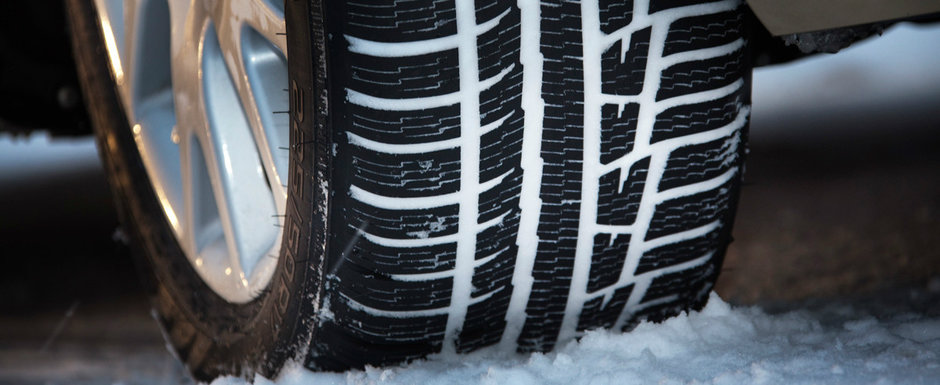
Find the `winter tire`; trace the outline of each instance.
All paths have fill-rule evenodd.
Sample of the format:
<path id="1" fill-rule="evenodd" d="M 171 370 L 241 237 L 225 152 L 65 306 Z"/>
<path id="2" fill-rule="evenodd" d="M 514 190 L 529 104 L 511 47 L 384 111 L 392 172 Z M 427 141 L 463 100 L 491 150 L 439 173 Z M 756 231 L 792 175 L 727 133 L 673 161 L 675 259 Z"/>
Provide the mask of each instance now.
<path id="1" fill-rule="evenodd" d="M 106 0 L 68 0 L 76 55 L 100 149 L 126 229 L 140 255 L 140 264 L 168 339 L 198 380 L 225 374 L 273 376 L 290 359 L 316 370 L 341 370 L 404 362 L 434 353 L 460 353 L 491 345 L 522 352 L 550 350 L 592 328 L 627 330 L 641 320 L 658 320 L 704 304 L 717 276 L 730 235 L 742 171 L 748 119 L 750 78 L 744 5 L 737 1 L 665 0 L 534 1 L 472 0 L 286 0 L 179 1 L 129 0 L 118 13 Z"/>

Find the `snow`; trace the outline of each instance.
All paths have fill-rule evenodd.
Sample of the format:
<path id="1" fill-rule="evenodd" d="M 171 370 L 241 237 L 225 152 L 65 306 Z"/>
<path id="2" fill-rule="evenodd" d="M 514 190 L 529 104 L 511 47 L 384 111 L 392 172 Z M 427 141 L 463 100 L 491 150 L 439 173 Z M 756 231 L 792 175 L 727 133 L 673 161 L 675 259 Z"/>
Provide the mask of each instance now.
<path id="1" fill-rule="evenodd" d="M 370 368 L 342 373 L 314 373 L 292 364 L 275 382 L 258 376 L 254 383 L 263 385 L 342 384 L 752 384 L 930 384 L 940 382 L 940 316 L 930 313 L 936 306 L 912 304 L 926 296 L 935 304 L 940 289 L 931 292 L 904 292 L 895 297 L 869 298 L 853 302 L 831 302 L 818 306 L 803 304 L 781 313 L 759 307 L 734 307 L 713 293 L 708 305 L 701 311 L 681 315 L 659 324 L 642 323 L 629 333 L 590 331 L 580 341 L 570 343 L 552 353 L 521 355 L 490 348 L 467 355 L 441 355 L 407 365 L 390 368 Z M 239 385 L 248 383 L 241 379 L 221 377 L 211 385 Z M 905 303 L 903 312 L 897 303 Z M 929 309 L 920 312 L 918 306 Z"/>
<path id="2" fill-rule="evenodd" d="M 96 170 L 100 167 L 93 137 L 67 138 L 52 138 L 47 132 L 34 132 L 28 135 L 15 136 L 5 133 L 0 133 L 0 187 L 8 184 L 29 182 L 52 178 L 87 170 Z"/>

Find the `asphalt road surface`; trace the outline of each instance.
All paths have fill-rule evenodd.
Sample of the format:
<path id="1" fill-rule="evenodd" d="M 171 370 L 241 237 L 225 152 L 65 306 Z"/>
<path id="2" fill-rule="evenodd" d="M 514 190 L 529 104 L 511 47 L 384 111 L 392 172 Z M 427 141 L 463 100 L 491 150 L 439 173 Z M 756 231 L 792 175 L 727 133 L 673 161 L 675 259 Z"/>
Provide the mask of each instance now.
<path id="1" fill-rule="evenodd" d="M 761 304 L 770 308 L 796 308 L 810 301 L 858 301 L 907 288 L 923 288 L 940 276 L 940 77 L 940 56 L 933 47 L 940 47 L 940 28 L 920 29 L 905 27 L 874 42 L 863 44 L 839 55 L 810 60 L 779 68 L 762 69 L 756 73 L 750 152 L 735 232 L 735 242 L 729 251 L 717 291 L 727 301 L 738 304 Z M 50 139 L 40 135 L 23 139 L 0 138 L 0 252 L 4 257 L 0 276 L 0 384 L 88 383 L 173 384 L 187 381 L 183 370 L 168 352 L 134 275 L 134 268 L 122 243 L 105 179 L 90 139 Z"/>

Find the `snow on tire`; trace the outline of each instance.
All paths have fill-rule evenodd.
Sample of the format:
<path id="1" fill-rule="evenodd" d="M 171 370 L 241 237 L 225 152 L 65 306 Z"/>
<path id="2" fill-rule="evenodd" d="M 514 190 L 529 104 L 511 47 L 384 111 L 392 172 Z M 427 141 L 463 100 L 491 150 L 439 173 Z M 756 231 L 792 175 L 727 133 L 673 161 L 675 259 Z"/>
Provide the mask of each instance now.
<path id="1" fill-rule="evenodd" d="M 322 303 L 307 360 L 310 368 L 333 370 L 405 361 L 436 352 L 464 352 L 492 344 L 522 351 L 546 351 L 593 328 L 628 329 L 640 319 L 658 319 L 705 304 L 730 236 L 743 158 L 748 113 L 750 69 L 746 61 L 743 5 L 738 1 L 665 0 L 611 1 L 390 0 L 382 1 L 351 0 L 326 4 L 325 30 L 330 42 L 327 71 L 330 87 L 344 94 L 330 97 L 333 146 L 329 229 Z"/>

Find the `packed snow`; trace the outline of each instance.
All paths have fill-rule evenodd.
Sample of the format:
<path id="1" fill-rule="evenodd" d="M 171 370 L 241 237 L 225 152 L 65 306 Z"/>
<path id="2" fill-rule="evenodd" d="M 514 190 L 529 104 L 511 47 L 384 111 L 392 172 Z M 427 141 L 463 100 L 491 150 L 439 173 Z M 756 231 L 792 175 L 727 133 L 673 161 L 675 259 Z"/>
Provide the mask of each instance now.
<path id="1" fill-rule="evenodd" d="M 297 366 L 288 367 L 275 382 L 258 376 L 254 384 L 266 385 L 339 384 L 753 384 L 937 384 L 940 380 L 940 313 L 936 315 L 940 280 L 934 280 L 928 292 L 906 292 L 891 296 L 845 303 L 829 303 L 819 306 L 804 304 L 791 311 L 777 313 L 758 307 L 733 307 L 713 293 L 707 306 L 701 311 L 676 317 L 659 324 L 643 323 L 627 334 L 591 330 L 577 342 L 572 342 L 551 353 L 522 355 L 489 349 L 466 355 L 439 356 L 394 368 L 371 368 L 343 373 L 314 373 Z M 248 382 L 235 378 L 220 378 L 211 385 L 240 385 Z M 904 310 L 899 312 L 896 303 L 903 303 Z"/>

